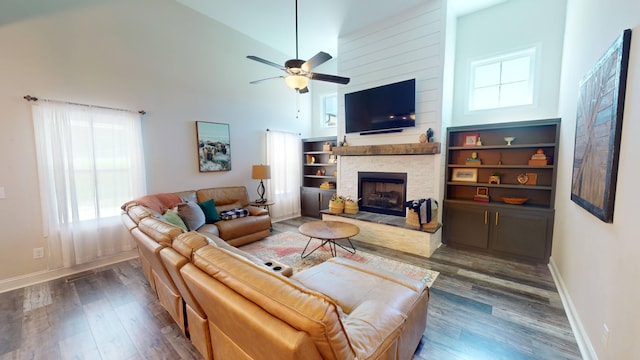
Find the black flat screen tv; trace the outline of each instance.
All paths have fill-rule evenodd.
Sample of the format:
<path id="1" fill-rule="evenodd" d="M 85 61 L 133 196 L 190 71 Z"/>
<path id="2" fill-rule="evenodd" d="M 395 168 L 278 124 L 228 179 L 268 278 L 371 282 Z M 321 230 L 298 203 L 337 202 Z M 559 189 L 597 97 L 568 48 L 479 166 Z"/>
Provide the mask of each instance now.
<path id="1" fill-rule="evenodd" d="M 400 131 L 404 128 L 415 126 L 415 79 L 411 79 L 351 93 L 345 94 L 345 125 L 346 133 L 360 133 L 360 135 Z"/>

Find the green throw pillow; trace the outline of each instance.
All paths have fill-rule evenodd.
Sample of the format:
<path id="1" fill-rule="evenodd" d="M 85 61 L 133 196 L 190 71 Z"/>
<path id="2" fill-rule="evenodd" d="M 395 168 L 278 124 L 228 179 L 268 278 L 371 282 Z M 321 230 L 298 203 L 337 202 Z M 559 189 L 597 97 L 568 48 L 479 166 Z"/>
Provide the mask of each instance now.
<path id="1" fill-rule="evenodd" d="M 168 222 L 176 226 L 180 227 L 186 231 L 188 231 L 187 227 L 176 211 L 172 209 L 168 209 L 163 216 Z"/>
<path id="2" fill-rule="evenodd" d="M 206 223 L 211 224 L 221 220 L 221 219 L 217 210 L 215 206 L 215 203 L 213 199 L 211 199 L 204 202 L 199 203 L 199 205 L 202 209 L 205 215 Z"/>

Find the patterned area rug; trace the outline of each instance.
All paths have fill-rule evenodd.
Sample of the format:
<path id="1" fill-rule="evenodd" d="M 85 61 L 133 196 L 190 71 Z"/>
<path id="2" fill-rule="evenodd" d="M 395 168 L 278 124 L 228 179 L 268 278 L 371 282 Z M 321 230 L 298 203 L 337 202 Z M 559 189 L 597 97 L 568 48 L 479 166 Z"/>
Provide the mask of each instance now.
<path id="1" fill-rule="evenodd" d="M 332 257 L 328 245 L 319 248 L 302 260 L 301 254 L 309 238 L 299 233 L 285 232 L 270 236 L 262 240 L 241 246 L 240 249 L 265 260 L 272 259 L 277 260 L 292 267 L 295 273 L 304 269 L 323 262 Z M 409 264 L 367 253 L 356 248 L 356 254 L 351 254 L 337 246 L 337 256 L 350 259 L 372 267 L 404 275 L 410 278 L 421 281 L 430 287 L 440 273 L 433 271 Z M 322 243 L 319 239 L 313 239 L 306 250 L 305 254 Z"/>

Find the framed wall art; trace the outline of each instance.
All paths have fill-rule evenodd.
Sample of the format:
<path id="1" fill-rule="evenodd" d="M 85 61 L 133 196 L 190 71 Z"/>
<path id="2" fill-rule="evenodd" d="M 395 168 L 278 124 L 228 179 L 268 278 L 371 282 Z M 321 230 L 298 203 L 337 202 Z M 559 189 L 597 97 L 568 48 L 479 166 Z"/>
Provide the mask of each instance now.
<path id="1" fill-rule="evenodd" d="M 479 135 L 476 133 L 472 134 L 464 134 L 463 139 L 463 146 L 477 146 L 478 138 L 479 140 Z"/>
<path id="2" fill-rule="evenodd" d="M 478 168 L 453 168 L 452 171 L 451 181 L 458 182 L 477 182 L 478 172 Z"/>
<path id="3" fill-rule="evenodd" d="M 581 81 L 578 99 L 571 194 L 570 199 L 603 221 L 609 223 L 613 222 L 613 215 L 620 145 L 631 34 L 631 30 L 626 29 L 617 39 Z"/>
<path id="4" fill-rule="evenodd" d="M 226 171 L 231 170 L 231 152 L 230 141 L 229 124 L 196 121 L 196 128 L 198 151 L 199 172 Z"/>

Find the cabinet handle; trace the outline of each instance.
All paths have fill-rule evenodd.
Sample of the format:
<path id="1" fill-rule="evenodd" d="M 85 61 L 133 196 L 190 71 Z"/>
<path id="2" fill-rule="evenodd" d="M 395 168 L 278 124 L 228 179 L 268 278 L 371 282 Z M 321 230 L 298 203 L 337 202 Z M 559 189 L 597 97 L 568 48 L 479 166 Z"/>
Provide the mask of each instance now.
<path id="1" fill-rule="evenodd" d="M 487 225 L 488 223 L 488 211 L 485 211 L 484 214 L 484 224 Z"/>
<path id="2" fill-rule="evenodd" d="M 495 220 L 495 224 L 497 227 L 499 220 L 499 212 L 496 212 Z"/>
<path id="3" fill-rule="evenodd" d="M 319 195 L 319 201 L 322 202 L 323 200 L 323 194 L 321 193 L 317 194 Z"/>

